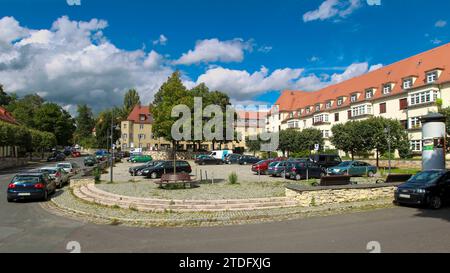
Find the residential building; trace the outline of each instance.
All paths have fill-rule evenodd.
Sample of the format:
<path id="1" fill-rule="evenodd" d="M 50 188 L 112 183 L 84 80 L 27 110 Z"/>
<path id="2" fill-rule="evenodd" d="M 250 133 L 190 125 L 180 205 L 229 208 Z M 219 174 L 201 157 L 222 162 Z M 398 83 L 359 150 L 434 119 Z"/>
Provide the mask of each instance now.
<path id="1" fill-rule="evenodd" d="M 235 130 L 240 141 L 233 144 L 234 147 L 243 147 L 247 149 L 246 140 L 252 136 L 257 136 L 263 132 L 266 125 L 266 119 L 267 113 L 263 112 L 253 111 L 237 111 L 238 118 L 236 123 Z"/>
<path id="2" fill-rule="evenodd" d="M 443 107 L 450 107 L 450 43 L 406 59 L 365 74 L 313 92 L 295 91 L 284 91 L 268 114 L 266 121 L 266 130 L 276 132 L 289 128 L 294 128 L 300 130 L 307 128 L 317 128 L 323 132 L 325 140 L 325 148 L 334 148 L 329 140 L 332 134 L 331 129 L 335 124 L 377 116 L 399 120 L 407 130 L 411 143 L 411 150 L 418 153 L 422 152 L 422 139 L 420 118 L 430 112 L 438 112 L 437 100 L 442 99 Z"/>
<path id="3" fill-rule="evenodd" d="M 14 125 L 18 125 L 18 123 L 12 115 L 12 114 L 7 111 L 7 110 L 0 106 L 0 122 L 2 122 Z M 17 155 L 17 148 L 19 147 L 5 146 L 0 146 L 0 158 L 12 157 L 16 155 Z"/>

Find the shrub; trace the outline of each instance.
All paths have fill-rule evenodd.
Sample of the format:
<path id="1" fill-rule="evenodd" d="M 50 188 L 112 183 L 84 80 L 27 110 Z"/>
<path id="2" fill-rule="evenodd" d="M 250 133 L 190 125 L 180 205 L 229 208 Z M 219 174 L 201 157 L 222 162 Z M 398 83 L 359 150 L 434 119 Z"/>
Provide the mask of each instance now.
<path id="1" fill-rule="evenodd" d="M 309 158 L 311 152 L 309 151 L 304 151 L 300 152 L 290 153 L 290 157 L 293 158 Z"/>
<path id="2" fill-rule="evenodd" d="M 101 180 L 102 171 L 101 171 L 99 167 L 96 167 L 95 169 L 94 167 L 93 174 L 95 180 L 95 184 L 99 184 Z"/>
<path id="3" fill-rule="evenodd" d="M 230 174 L 228 180 L 229 178 L 229 183 L 233 185 L 237 184 L 238 182 L 238 177 L 236 173 L 234 172 Z"/>

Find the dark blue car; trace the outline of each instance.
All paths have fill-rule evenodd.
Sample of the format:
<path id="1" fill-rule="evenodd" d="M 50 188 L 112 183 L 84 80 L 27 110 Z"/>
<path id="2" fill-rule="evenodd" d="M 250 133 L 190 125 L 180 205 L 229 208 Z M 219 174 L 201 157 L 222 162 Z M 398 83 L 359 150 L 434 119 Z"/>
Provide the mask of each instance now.
<path id="1" fill-rule="evenodd" d="M 55 193 L 57 186 L 55 181 L 51 179 L 46 173 L 25 173 L 23 174 L 19 174 L 14 177 L 8 186 L 7 195 L 7 201 L 11 202 L 19 200 L 48 200 L 51 194 Z"/>

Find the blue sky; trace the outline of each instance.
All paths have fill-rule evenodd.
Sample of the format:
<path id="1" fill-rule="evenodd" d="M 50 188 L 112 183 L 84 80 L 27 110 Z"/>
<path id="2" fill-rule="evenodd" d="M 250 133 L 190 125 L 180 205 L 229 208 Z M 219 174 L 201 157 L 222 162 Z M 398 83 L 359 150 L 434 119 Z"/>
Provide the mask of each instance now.
<path id="1" fill-rule="evenodd" d="M 120 102 L 120 96 L 127 87 L 138 87 L 144 101 L 151 100 L 160 83 L 174 70 L 182 70 L 186 84 L 190 87 L 204 81 L 212 88 L 228 92 L 236 103 L 265 102 L 273 104 L 282 88 L 312 90 L 340 81 L 449 42 L 450 2 L 445 0 L 396 0 L 381 0 L 381 5 L 368 5 L 366 0 L 285 0 L 281 1 L 231 0 L 199 0 L 145 1 L 139 0 L 117 1 L 81 0 L 81 6 L 69 6 L 65 0 L 0 0 L 0 18 L 10 17 L 14 20 L 3 19 L 3 30 L 11 28 L 6 44 L 0 50 L 0 79 L 10 92 L 26 93 L 37 92 L 70 108 L 78 103 L 91 102 L 97 110 Z M 18 49 L 20 42 L 39 30 L 61 33 L 37 45 L 35 37 Z M 64 35 L 88 40 L 66 51 L 68 40 Z M 91 22 L 87 30 L 79 25 L 76 33 L 63 27 L 74 22 Z M 91 55 L 81 57 L 89 46 L 97 46 Z M 18 84 L 17 78 L 22 76 L 27 78 Z M 97 56 L 104 56 L 97 64 Z M 23 54 L 36 54 L 30 58 Z M 58 20 L 57 27 L 51 27 Z M 101 49 L 100 44 L 108 45 Z M 14 27 L 16 21 L 20 28 Z"/>

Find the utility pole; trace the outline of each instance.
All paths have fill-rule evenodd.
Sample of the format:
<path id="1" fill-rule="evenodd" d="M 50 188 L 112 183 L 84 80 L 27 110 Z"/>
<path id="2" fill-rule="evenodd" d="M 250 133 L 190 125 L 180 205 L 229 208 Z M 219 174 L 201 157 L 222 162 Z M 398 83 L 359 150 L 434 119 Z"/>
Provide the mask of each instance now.
<path id="1" fill-rule="evenodd" d="M 113 168 L 115 159 L 114 158 L 114 143 L 113 139 L 114 127 L 114 110 L 112 110 L 111 115 L 111 154 L 110 171 L 110 183 L 113 183 Z"/>

